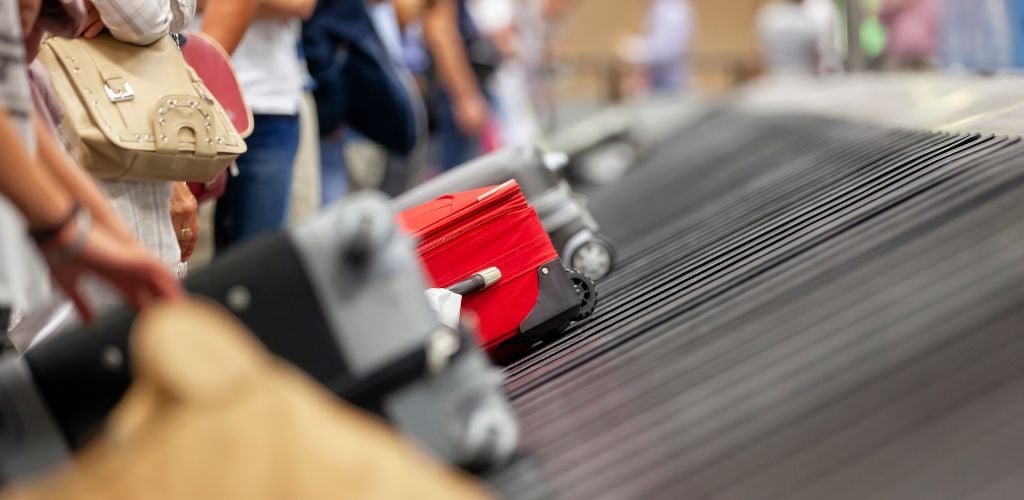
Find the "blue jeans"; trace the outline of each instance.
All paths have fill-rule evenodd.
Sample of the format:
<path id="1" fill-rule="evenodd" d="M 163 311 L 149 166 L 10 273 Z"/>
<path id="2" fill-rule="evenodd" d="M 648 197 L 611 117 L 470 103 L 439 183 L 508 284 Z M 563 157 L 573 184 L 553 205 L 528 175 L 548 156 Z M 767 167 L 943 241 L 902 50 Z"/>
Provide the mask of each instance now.
<path id="1" fill-rule="evenodd" d="M 255 115 L 253 133 L 247 140 L 248 151 L 237 160 L 239 175 L 229 179 L 224 196 L 218 201 L 215 214 L 215 243 L 218 250 L 238 244 L 259 235 L 276 231 L 284 227 L 289 206 L 294 160 L 298 149 L 300 124 L 298 116 L 280 115 Z"/>
<path id="2" fill-rule="evenodd" d="M 438 102 L 435 108 L 437 115 L 437 134 L 438 160 L 442 171 L 447 171 L 476 157 L 480 154 L 480 144 L 478 138 L 464 135 L 457 124 L 452 106 L 452 100 L 441 91 L 438 98 Z"/>
<path id="3" fill-rule="evenodd" d="M 348 181 L 347 176 L 347 167 L 344 155 L 344 148 L 352 131 L 346 131 L 321 138 L 320 147 L 321 169 L 321 186 L 322 204 L 326 206 L 342 198 L 347 192 Z"/>

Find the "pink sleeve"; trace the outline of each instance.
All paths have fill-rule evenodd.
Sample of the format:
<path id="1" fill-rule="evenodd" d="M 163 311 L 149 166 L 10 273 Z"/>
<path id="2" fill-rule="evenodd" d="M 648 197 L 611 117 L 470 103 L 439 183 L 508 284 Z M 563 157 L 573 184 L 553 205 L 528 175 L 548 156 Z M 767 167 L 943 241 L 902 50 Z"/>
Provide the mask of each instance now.
<path id="1" fill-rule="evenodd" d="M 63 107 L 54 92 L 48 72 L 38 59 L 29 65 L 29 80 L 34 108 L 44 123 L 56 137 L 60 137 L 58 125 L 63 118 Z"/>

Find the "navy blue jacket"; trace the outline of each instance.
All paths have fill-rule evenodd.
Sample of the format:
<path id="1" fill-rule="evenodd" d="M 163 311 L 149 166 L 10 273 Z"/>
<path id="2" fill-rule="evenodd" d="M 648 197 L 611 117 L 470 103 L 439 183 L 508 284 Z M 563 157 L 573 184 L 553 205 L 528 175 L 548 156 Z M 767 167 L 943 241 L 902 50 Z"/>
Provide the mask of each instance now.
<path id="1" fill-rule="evenodd" d="M 309 71 L 315 82 L 314 97 L 316 101 L 321 135 L 328 135 L 343 126 L 351 127 L 394 153 L 407 154 L 413 150 L 418 141 L 421 128 L 418 110 L 421 105 L 419 97 L 407 84 L 397 67 L 400 62 L 392 60 L 376 32 L 363 0 L 320 0 L 312 17 L 303 27 L 302 41 Z"/>

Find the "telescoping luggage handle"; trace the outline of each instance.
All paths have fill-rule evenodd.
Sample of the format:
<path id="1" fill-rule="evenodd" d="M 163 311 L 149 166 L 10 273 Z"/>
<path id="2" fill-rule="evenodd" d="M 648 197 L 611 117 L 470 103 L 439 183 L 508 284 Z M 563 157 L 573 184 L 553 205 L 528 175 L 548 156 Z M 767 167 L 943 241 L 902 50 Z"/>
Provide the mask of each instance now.
<path id="1" fill-rule="evenodd" d="M 510 187 L 517 185 L 517 181 L 511 179 L 497 186 L 493 189 L 482 194 L 478 196 L 477 201 L 481 202 L 497 194 Z"/>
<path id="2" fill-rule="evenodd" d="M 469 277 L 454 284 L 447 289 L 451 292 L 463 296 L 485 290 L 500 281 L 502 274 L 499 268 L 495 267 L 490 267 L 476 273 Z"/>

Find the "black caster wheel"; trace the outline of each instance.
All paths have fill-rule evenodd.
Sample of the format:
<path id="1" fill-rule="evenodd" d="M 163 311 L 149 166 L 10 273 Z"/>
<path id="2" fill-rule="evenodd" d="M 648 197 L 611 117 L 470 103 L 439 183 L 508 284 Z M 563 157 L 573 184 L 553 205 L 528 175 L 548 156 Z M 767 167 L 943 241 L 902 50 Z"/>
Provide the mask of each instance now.
<path id="1" fill-rule="evenodd" d="M 596 286 L 593 280 L 585 274 L 575 269 L 570 269 L 568 272 L 569 277 L 580 299 L 580 308 L 578 314 L 574 317 L 574 321 L 581 321 L 591 316 L 596 309 L 598 296 Z"/>
<path id="2" fill-rule="evenodd" d="M 573 251 L 570 260 L 572 268 L 585 274 L 595 281 L 599 281 L 609 274 L 613 268 L 614 262 L 614 251 L 610 243 L 599 237 L 595 237 L 585 242 Z"/>

